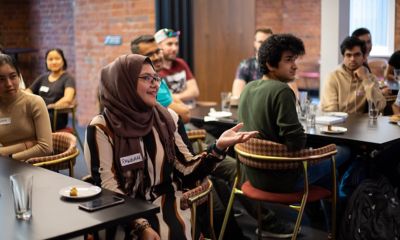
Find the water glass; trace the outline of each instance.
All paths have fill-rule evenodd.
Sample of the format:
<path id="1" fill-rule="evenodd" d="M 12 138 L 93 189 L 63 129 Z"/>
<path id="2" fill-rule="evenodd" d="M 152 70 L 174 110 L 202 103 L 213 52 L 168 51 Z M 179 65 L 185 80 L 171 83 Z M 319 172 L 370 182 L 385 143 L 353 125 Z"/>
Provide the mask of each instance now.
<path id="1" fill-rule="evenodd" d="M 316 115 L 318 107 L 318 106 L 314 104 L 308 104 L 306 114 L 306 126 L 311 128 L 315 128 L 316 122 Z"/>
<path id="2" fill-rule="evenodd" d="M 305 91 L 300 91 L 299 94 L 299 111 L 298 115 L 300 119 L 304 119 L 306 118 L 307 106 L 309 103 L 308 97 L 308 93 Z"/>
<path id="3" fill-rule="evenodd" d="M 221 92 L 221 111 L 225 111 L 230 112 L 230 101 L 231 93 L 229 92 Z"/>
<path id="4" fill-rule="evenodd" d="M 16 216 L 18 219 L 27 220 L 31 219 L 32 213 L 32 192 L 33 180 L 33 176 L 29 174 L 15 174 L 10 176 L 10 179 L 13 196 L 14 203 Z"/>
<path id="5" fill-rule="evenodd" d="M 375 101 L 371 100 L 368 100 L 368 114 L 370 119 L 377 119 L 377 118 L 379 114 L 379 110 L 376 105 Z"/>

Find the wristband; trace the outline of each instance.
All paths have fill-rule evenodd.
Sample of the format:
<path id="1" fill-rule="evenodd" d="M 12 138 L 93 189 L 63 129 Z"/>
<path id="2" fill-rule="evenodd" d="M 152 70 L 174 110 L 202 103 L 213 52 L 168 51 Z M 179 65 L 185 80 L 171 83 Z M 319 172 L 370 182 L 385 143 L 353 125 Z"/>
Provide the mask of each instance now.
<path id="1" fill-rule="evenodd" d="M 213 151 L 219 155 L 225 155 L 226 153 L 226 151 L 225 150 L 221 150 L 217 147 L 216 143 L 214 143 L 212 149 Z"/>

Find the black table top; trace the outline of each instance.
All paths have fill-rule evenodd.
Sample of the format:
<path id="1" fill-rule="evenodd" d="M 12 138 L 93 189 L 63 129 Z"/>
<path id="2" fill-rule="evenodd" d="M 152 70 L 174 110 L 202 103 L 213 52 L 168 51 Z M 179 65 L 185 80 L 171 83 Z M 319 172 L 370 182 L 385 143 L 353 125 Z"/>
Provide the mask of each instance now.
<path id="1" fill-rule="evenodd" d="M 320 132 L 321 125 L 317 125 L 315 129 L 308 129 L 304 127 L 309 138 L 322 140 L 334 143 L 355 144 L 365 144 L 374 147 L 381 148 L 388 144 L 391 144 L 395 142 L 400 142 L 400 126 L 389 123 L 389 116 L 379 116 L 375 123 L 372 123 L 369 119 L 367 114 L 363 114 L 361 115 L 350 115 L 344 123 L 334 125 L 342 126 L 347 128 L 347 132 L 342 134 L 325 134 Z M 208 107 L 197 107 L 191 110 L 192 117 L 191 121 L 194 123 L 199 123 L 215 125 L 227 128 L 231 127 L 237 123 L 237 108 L 231 108 L 232 117 L 218 120 L 219 121 L 204 122 L 204 116 L 207 116 L 210 108 Z M 304 126 L 305 122 L 303 122 Z"/>
<path id="2" fill-rule="evenodd" d="M 53 238 L 64 239 L 82 235 L 85 233 L 102 229 L 120 224 L 140 217 L 144 217 L 159 212 L 159 208 L 144 201 L 122 196 L 125 200 L 125 203 L 100 210 L 91 213 L 78 209 L 78 205 L 82 202 L 97 198 L 102 195 L 112 195 L 114 193 L 103 188 L 101 194 L 91 198 L 79 200 L 69 200 L 62 197 L 58 193 L 61 188 L 69 186 L 76 186 L 89 185 L 88 183 L 44 169 L 3 157 L 0 158 L 0 239 L 46 239 Z M 28 221 L 17 220 L 15 216 L 9 177 L 13 173 L 28 173 L 33 175 L 33 189 L 32 218 Z"/>

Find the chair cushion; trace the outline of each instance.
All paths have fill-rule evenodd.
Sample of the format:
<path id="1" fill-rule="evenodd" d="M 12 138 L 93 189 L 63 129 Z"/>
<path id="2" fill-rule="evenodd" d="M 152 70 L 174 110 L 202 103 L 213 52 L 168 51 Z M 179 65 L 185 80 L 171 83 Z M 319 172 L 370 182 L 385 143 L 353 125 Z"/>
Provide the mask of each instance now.
<path id="1" fill-rule="evenodd" d="M 188 137 L 190 140 L 197 139 L 205 139 L 206 135 L 206 130 L 202 129 L 193 129 L 195 130 L 190 130 L 186 132 L 188 136 Z"/>
<path id="2" fill-rule="evenodd" d="M 253 187 L 249 181 L 247 181 L 242 185 L 241 189 L 244 195 L 250 198 L 255 200 L 271 202 L 288 204 L 301 202 L 303 196 L 303 192 L 283 193 L 277 193 L 264 191 L 257 188 Z M 309 191 L 308 195 L 307 202 L 311 202 L 327 198 L 331 196 L 331 191 L 321 187 L 317 186 L 309 186 Z"/>

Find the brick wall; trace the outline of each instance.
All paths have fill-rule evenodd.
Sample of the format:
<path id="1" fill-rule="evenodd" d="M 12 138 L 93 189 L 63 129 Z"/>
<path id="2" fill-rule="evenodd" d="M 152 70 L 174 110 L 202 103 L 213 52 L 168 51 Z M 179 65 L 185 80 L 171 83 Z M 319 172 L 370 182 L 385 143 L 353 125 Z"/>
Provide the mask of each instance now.
<path id="1" fill-rule="evenodd" d="M 137 36 L 143 34 L 153 34 L 155 31 L 155 16 L 154 1 L 144 0 L 110 0 L 106 1 L 98 0 L 76 0 L 75 5 L 75 30 L 76 62 L 76 75 L 78 92 L 77 96 L 79 103 L 78 112 L 79 118 L 79 122 L 85 124 L 98 112 L 96 105 L 97 88 L 100 77 L 100 69 L 121 54 L 130 53 L 130 41 Z M 106 35 L 118 35 L 122 36 L 122 45 L 118 46 L 104 46 L 104 40 Z"/>
<path id="2" fill-rule="evenodd" d="M 319 71 L 320 45 L 320 14 L 321 4 L 320 0 L 278 0 L 270 1 L 256 0 L 256 28 L 263 27 L 270 27 L 274 33 L 291 33 L 302 39 L 304 43 L 306 51 L 306 55 L 299 61 L 299 70 L 306 71 Z"/>

